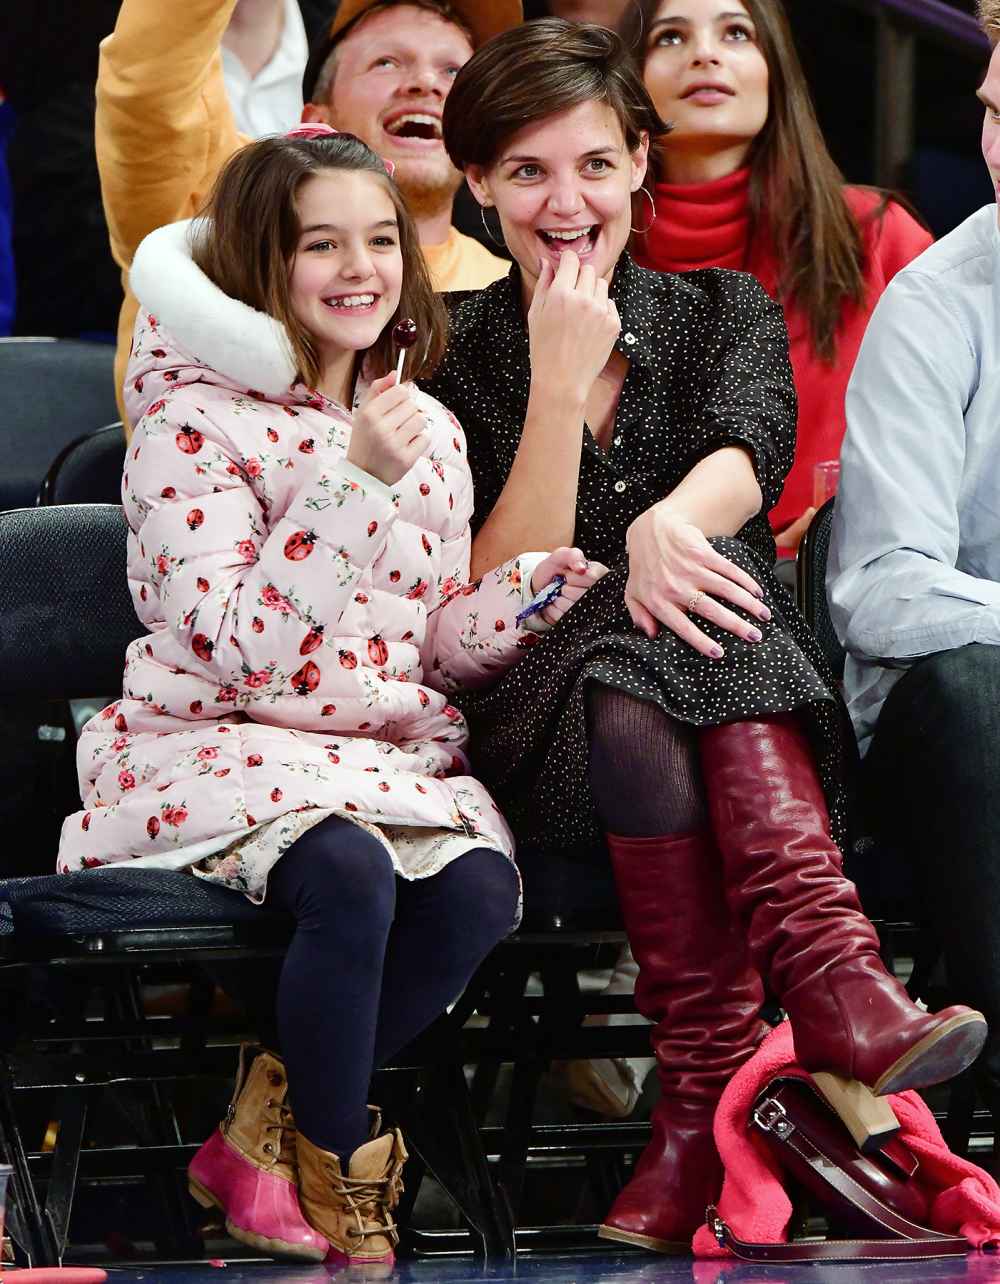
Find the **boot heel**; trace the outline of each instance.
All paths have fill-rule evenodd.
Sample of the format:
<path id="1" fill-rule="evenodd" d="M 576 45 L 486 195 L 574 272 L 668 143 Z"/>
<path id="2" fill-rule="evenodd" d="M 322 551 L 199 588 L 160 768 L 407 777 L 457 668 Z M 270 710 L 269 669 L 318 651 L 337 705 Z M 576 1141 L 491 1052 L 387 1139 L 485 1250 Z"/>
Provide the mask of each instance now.
<path id="1" fill-rule="evenodd" d="M 827 1072 L 819 1072 L 811 1076 L 816 1087 L 848 1129 L 862 1153 L 873 1154 L 900 1131 L 900 1125 L 887 1099 L 875 1096 L 868 1087 L 858 1081 Z"/>
<path id="2" fill-rule="evenodd" d="M 188 1186 L 189 1193 L 196 1202 L 204 1208 L 209 1208 L 218 1207 L 218 1201 L 199 1183 L 194 1179 L 189 1177 Z"/>

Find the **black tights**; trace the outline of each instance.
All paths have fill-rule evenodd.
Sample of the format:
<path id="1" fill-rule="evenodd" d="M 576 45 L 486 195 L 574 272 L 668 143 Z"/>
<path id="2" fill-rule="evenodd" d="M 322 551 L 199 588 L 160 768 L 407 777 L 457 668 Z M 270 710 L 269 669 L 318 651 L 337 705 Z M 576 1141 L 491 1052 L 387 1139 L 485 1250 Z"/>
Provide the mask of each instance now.
<path id="1" fill-rule="evenodd" d="M 630 837 L 683 834 L 702 829 L 708 823 L 698 754 L 697 729 L 670 717 L 655 703 L 645 701 L 616 688 L 593 683 L 588 693 L 588 715 L 590 735 L 590 785 L 604 831 Z"/>
<path id="2" fill-rule="evenodd" d="M 293 914 L 297 926 L 283 964 L 278 989 L 278 1028 L 297 1126 L 314 1145 L 346 1157 L 367 1139 L 367 1096 L 371 1074 L 410 1041 L 459 995 L 479 964 L 511 927 L 517 899 L 517 876 L 510 862 L 500 853 L 483 847 L 466 853 L 433 876 L 410 882 L 397 877 L 382 845 L 362 828 L 332 816 L 295 841 L 270 873 L 267 905 Z"/>

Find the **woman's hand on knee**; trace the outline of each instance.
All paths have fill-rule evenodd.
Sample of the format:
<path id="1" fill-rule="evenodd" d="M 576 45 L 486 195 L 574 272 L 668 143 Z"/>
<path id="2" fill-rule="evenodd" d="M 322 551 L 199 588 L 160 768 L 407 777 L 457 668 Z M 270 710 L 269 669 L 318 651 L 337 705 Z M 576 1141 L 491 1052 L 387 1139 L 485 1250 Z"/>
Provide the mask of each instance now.
<path id="1" fill-rule="evenodd" d="M 762 601 L 762 589 L 750 575 L 714 549 L 700 529 L 678 515 L 653 506 L 633 522 L 628 531 L 629 575 L 625 590 L 625 602 L 635 626 L 652 639 L 663 625 L 701 653 L 719 659 L 725 651 L 696 625 L 700 617 L 751 643 L 760 640 L 760 631 L 722 603 L 726 601 L 762 621 L 770 620 L 770 611 Z"/>
<path id="2" fill-rule="evenodd" d="M 554 551 L 536 567 L 531 584 L 532 593 L 537 593 L 558 576 L 562 576 L 565 581 L 558 596 L 540 613 L 540 618 L 548 624 L 554 624 L 606 573 L 608 568 L 596 561 L 589 561 L 578 548 L 560 547 Z"/>

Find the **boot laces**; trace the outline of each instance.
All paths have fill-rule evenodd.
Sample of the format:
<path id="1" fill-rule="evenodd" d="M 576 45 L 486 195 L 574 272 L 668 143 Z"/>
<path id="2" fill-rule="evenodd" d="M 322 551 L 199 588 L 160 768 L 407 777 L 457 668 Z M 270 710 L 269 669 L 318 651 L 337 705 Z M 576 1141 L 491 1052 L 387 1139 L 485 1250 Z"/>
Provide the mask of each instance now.
<path id="1" fill-rule="evenodd" d="M 277 1145 L 273 1152 L 274 1162 L 286 1164 L 297 1171 L 297 1160 L 295 1144 L 296 1127 L 291 1108 L 283 1103 L 269 1098 L 266 1104 L 276 1110 L 277 1118 L 264 1125 L 265 1131 L 278 1133 Z"/>
<path id="2" fill-rule="evenodd" d="M 331 1164 L 326 1170 L 336 1195 L 341 1198 L 356 1222 L 356 1226 L 348 1227 L 347 1234 L 360 1241 L 371 1235 L 386 1235 L 394 1246 L 398 1241 L 398 1230 L 388 1211 L 397 1205 L 402 1191 L 402 1164 L 395 1160 L 386 1176 L 360 1179 L 344 1176 Z"/>

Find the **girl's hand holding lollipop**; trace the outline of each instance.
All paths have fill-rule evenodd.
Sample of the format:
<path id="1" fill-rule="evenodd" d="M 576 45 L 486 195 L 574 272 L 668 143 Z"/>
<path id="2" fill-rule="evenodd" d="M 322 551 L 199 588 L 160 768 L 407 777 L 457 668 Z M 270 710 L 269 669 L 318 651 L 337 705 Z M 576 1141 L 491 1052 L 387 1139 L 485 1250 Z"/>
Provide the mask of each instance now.
<path id="1" fill-rule="evenodd" d="M 418 334 L 416 325 L 411 318 L 401 318 L 393 328 L 392 338 L 401 351 L 395 372 L 373 382 L 366 399 L 356 412 L 347 459 L 390 487 L 409 471 L 426 446 L 426 422 L 414 403 L 409 390 L 401 386 L 402 370 L 406 352 L 416 341 Z"/>
<path id="2" fill-rule="evenodd" d="M 395 371 L 372 383 L 366 396 L 355 413 L 346 459 L 390 487 L 407 473 L 425 449 L 427 441 L 426 422 L 415 402 L 410 388 L 400 385 Z"/>

